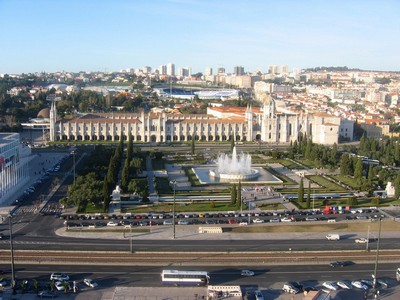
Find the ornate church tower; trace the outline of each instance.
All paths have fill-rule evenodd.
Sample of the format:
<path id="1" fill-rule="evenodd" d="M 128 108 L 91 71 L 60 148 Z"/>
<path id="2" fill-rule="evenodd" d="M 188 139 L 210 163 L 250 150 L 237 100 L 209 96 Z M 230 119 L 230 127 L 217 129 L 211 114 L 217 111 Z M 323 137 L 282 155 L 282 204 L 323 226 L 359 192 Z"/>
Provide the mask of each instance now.
<path id="1" fill-rule="evenodd" d="M 57 112 L 56 105 L 55 101 L 52 101 L 51 105 L 50 114 L 50 142 L 52 142 L 56 141 L 56 130 Z"/>
<path id="2" fill-rule="evenodd" d="M 269 95 L 271 94 L 267 94 L 264 99 L 263 104 L 263 114 L 261 130 L 261 139 L 266 142 L 276 142 L 276 125 L 277 121 L 276 110 L 276 105 L 275 100 Z"/>
<path id="3" fill-rule="evenodd" d="M 249 141 L 253 141 L 253 115 L 252 106 L 249 104 L 246 109 L 245 114 L 245 120 L 247 128 L 246 140 Z"/>

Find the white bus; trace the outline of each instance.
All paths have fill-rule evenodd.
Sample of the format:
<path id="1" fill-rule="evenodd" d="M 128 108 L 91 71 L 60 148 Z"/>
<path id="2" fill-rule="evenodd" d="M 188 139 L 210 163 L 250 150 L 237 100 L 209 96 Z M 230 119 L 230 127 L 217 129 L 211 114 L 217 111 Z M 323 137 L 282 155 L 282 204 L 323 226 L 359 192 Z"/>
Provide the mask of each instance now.
<path id="1" fill-rule="evenodd" d="M 189 271 L 169 270 L 163 270 L 161 275 L 162 279 L 162 283 L 166 284 L 170 284 L 178 286 L 179 285 L 190 285 L 203 286 L 208 285 L 209 281 L 209 276 L 208 272 L 202 271 Z"/>

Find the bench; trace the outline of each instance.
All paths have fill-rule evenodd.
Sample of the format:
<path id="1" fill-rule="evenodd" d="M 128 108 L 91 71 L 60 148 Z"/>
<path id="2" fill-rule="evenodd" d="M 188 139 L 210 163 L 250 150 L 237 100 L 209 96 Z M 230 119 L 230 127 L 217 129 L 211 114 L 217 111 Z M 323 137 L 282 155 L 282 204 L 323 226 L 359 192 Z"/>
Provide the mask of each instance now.
<path id="1" fill-rule="evenodd" d="M 199 227 L 199 233 L 222 233 L 223 231 L 222 232 L 222 227 Z"/>

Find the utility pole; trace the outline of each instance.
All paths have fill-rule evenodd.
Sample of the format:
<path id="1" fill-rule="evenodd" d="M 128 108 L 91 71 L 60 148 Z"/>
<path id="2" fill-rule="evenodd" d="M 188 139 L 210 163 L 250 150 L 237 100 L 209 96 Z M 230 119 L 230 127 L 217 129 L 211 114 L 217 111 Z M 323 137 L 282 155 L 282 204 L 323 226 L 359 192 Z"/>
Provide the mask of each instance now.
<path id="1" fill-rule="evenodd" d="M 173 215 L 173 239 L 177 238 L 176 237 L 176 233 L 175 216 L 175 210 L 176 194 L 176 180 L 173 180 L 169 182 L 173 185 L 173 213 L 172 211 Z"/>
<path id="2" fill-rule="evenodd" d="M 374 274 L 372 275 L 373 279 L 373 286 L 372 290 L 375 296 L 376 298 L 378 294 L 378 292 L 376 289 L 377 276 L 377 272 L 379 256 L 379 249 L 380 243 L 381 229 L 382 219 L 380 216 L 379 221 L 379 226 L 378 237 L 376 253 L 375 265 Z"/>
<path id="3" fill-rule="evenodd" d="M 11 261 L 11 277 L 12 275 L 11 282 L 11 287 L 13 290 L 14 292 L 15 288 L 15 281 L 14 262 L 14 253 L 13 246 L 12 227 L 12 217 L 11 212 L 8 217 L 9 219 L 9 235 L 10 233 L 9 239 L 10 243 Z"/>

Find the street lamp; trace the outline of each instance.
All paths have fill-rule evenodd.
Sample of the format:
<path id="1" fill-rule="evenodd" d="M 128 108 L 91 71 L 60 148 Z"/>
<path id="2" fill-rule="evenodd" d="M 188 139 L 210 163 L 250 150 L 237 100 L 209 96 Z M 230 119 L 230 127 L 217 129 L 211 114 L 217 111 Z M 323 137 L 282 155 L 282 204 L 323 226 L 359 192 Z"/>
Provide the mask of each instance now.
<path id="1" fill-rule="evenodd" d="M 169 182 L 173 185 L 173 239 L 177 238 L 176 237 L 175 219 L 175 210 L 176 194 L 176 180 L 173 180 Z"/>
<path id="2" fill-rule="evenodd" d="M 381 229 L 382 219 L 380 216 L 379 221 L 379 227 L 378 236 L 376 253 L 375 266 L 373 277 L 373 287 L 372 289 L 375 295 L 379 295 L 377 293 L 376 287 L 377 277 L 377 273 L 379 254 L 379 249 L 380 243 Z"/>
<path id="3" fill-rule="evenodd" d="M 12 216 L 10 213 L 8 217 L 9 219 L 9 239 L 10 243 L 11 261 L 11 273 L 12 278 L 11 279 L 11 286 L 14 291 L 15 287 L 15 281 L 14 264 L 14 252 L 13 247 L 12 230 Z"/>

